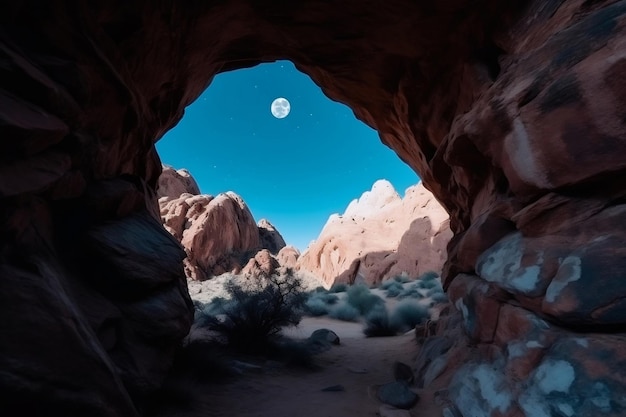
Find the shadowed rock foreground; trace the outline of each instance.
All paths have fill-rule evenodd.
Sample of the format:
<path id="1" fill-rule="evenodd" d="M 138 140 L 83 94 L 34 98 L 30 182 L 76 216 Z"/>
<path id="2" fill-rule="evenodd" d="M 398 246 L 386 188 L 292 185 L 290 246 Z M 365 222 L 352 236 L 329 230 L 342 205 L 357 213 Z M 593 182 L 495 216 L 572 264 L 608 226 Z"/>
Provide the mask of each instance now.
<path id="1" fill-rule="evenodd" d="M 426 341 L 422 353 L 438 352 L 435 357 L 421 359 L 429 385 L 450 388 L 451 403 L 463 416 L 625 415 L 626 379 L 625 335 L 626 315 L 626 186 L 626 82 L 625 1 L 387 1 L 209 2 L 39 2 L 24 0 L 0 5 L 0 316 L 0 415 L 18 408 L 24 415 L 139 416 L 147 396 L 160 385 L 176 348 L 191 324 L 192 305 L 187 293 L 182 264 L 186 252 L 161 225 L 155 190 L 162 167 L 153 144 L 182 117 L 184 108 L 201 93 L 216 73 L 287 58 L 319 84 L 329 97 L 345 103 L 415 170 L 449 213 L 452 233 L 443 279 L 456 309 L 439 323 L 438 336 Z M 450 338 L 457 322 L 464 330 L 447 344 L 440 338 Z"/>

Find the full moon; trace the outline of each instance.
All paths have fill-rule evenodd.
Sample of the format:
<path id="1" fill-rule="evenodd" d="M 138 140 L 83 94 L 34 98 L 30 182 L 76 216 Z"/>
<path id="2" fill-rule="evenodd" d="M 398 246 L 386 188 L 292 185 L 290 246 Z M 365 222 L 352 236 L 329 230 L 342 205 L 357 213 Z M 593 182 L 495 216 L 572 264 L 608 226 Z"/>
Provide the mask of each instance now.
<path id="1" fill-rule="evenodd" d="M 274 100 L 271 105 L 271 112 L 274 117 L 280 119 L 284 118 L 288 116 L 290 112 L 290 104 L 288 100 L 281 97 Z"/>

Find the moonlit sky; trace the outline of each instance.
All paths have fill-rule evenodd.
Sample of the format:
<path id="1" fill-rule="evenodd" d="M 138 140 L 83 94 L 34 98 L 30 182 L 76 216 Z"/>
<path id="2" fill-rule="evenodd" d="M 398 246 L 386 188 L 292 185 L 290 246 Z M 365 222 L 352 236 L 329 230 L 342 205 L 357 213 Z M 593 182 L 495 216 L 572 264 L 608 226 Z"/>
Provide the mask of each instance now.
<path id="1" fill-rule="evenodd" d="M 257 221 L 265 217 L 279 230 L 286 242 L 303 250 L 317 237 L 331 214 L 343 212 L 349 203 L 371 187 L 376 180 L 384 178 L 390 181 L 402 196 L 406 188 L 418 182 L 419 178 L 394 152 L 380 142 L 377 132 L 355 118 L 351 108 L 330 100 L 308 76 L 296 70 L 290 61 L 280 61 L 217 75 L 207 90 L 186 109 L 184 118 L 158 142 L 156 146 L 163 163 L 174 167 L 188 169 L 197 182 L 202 193 L 216 195 L 230 190 L 242 196 Z M 270 110 L 271 101 L 279 97 L 288 98 L 292 110 L 283 120 L 273 117 Z"/>

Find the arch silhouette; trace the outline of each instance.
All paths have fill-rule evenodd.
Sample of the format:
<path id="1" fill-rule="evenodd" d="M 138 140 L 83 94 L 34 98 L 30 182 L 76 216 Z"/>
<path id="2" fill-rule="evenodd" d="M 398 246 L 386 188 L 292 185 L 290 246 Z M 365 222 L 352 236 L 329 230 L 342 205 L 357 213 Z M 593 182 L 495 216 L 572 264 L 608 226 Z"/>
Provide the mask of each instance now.
<path id="1" fill-rule="evenodd" d="M 624 2 L 487 1 L 342 1 L 340 5 L 322 1 L 130 1 L 92 2 L 29 0 L 0 4 L 0 236 L 0 314 L 3 318 L 0 346 L 0 377 L 0 412 L 16 407 L 33 416 L 54 410 L 65 415 L 134 416 L 141 412 L 146 396 L 160 386 L 175 349 L 190 327 L 193 311 L 181 270 L 182 250 L 159 224 L 154 192 L 161 165 L 153 143 L 182 118 L 186 107 L 207 87 L 216 73 L 286 58 L 314 80 L 331 99 L 345 103 L 412 167 L 449 212 L 454 233 L 444 277 L 456 304 L 472 321 L 471 340 L 505 353 L 510 340 L 494 337 L 499 329 L 475 327 L 496 325 L 488 316 L 502 310 L 497 326 L 516 325 L 522 317 L 509 311 L 522 308 L 541 315 L 569 335 L 583 325 L 605 331 L 602 347 L 614 353 L 622 341 L 611 333 L 626 324 L 624 232 L 625 124 L 626 89 L 623 33 Z M 481 284 L 496 287 L 508 295 L 488 300 L 503 308 L 481 308 Z M 624 388 L 604 374 L 604 381 L 618 395 Z M 595 354 L 569 346 L 581 362 Z M 490 356 L 481 350 L 478 355 L 487 362 Z M 577 384 L 592 383 L 578 375 Z"/>

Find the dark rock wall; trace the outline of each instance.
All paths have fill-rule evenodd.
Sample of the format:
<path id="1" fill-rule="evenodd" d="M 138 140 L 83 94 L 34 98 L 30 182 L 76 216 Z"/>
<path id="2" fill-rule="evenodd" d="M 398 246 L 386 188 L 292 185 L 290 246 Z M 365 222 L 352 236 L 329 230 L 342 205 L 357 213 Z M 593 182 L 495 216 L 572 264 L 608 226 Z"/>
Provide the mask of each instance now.
<path id="1" fill-rule="evenodd" d="M 172 352 L 189 327 L 192 309 L 185 287 L 180 246 L 159 226 L 155 189 L 161 166 L 153 144 L 182 117 L 184 108 L 205 89 L 214 74 L 277 59 L 290 59 L 330 96 L 351 106 L 358 117 L 380 131 L 381 139 L 415 170 L 450 213 L 453 238 L 444 277 L 472 344 L 484 347 L 475 359 L 508 370 L 525 342 L 538 351 L 520 353 L 536 369 L 572 369 L 575 383 L 558 385 L 556 393 L 519 391 L 515 381 L 542 377 L 528 372 L 500 381 L 511 401 L 470 410 L 471 399 L 485 399 L 481 384 L 457 394 L 456 406 L 467 415 L 478 412 L 507 415 L 541 409 L 547 416 L 572 404 L 559 405 L 558 397 L 574 398 L 597 381 L 602 400 L 587 402 L 590 414 L 624 415 L 624 363 L 618 353 L 626 318 L 626 187 L 625 1 L 366 1 L 185 1 L 36 2 L 26 1 L 0 4 L 0 316 L 0 405 L 20 405 L 26 413 L 64 407 L 65 415 L 133 415 L 164 374 Z M 575 362 L 558 357 L 542 367 L 552 352 L 573 351 Z M 489 374 L 479 366 L 462 372 L 477 381 Z M 507 331 L 521 322 L 538 331 L 524 334 Z M 575 332 L 585 332 L 587 343 L 571 343 Z M 604 374 L 590 364 L 611 362 Z M 547 400 L 539 403 L 528 400 L 543 395 Z"/>

